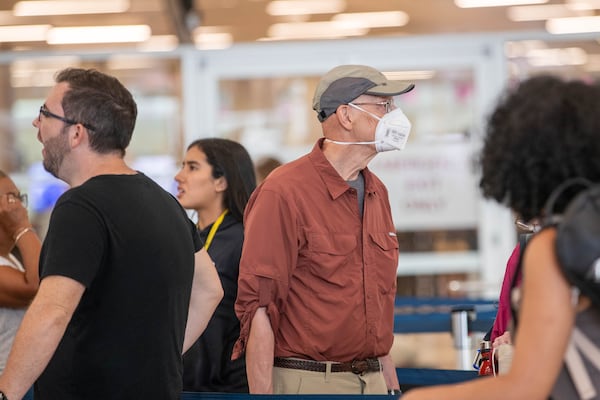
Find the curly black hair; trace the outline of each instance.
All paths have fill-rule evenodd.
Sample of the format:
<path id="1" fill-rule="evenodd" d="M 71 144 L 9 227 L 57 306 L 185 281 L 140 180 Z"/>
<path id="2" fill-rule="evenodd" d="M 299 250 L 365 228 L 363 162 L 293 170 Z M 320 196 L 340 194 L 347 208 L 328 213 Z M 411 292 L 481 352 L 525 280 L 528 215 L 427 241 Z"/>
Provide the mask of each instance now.
<path id="1" fill-rule="evenodd" d="M 482 174 L 480 185 L 484 195 L 508 206 L 525 220 L 541 217 L 545 203 L 554 188 L 569 178 L 582 177 L 594 182 L 600 182 L 600 85 L 578 81 L 565 81 L 549 75 L 541 75 L 526 80 L 503 96 L 490 117 L 481 157 Z M 561 212 L 574 194 L 574 190 L 557 202 L 554 211 Z"/>

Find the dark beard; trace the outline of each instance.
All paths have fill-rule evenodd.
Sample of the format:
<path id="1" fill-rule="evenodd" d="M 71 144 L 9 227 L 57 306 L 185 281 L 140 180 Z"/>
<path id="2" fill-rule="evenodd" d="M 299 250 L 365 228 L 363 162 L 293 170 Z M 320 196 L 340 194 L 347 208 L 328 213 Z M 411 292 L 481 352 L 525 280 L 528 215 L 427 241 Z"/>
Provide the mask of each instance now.
<path id="1" fill-rule="evenodd" d="M 58 136 L 49 139 L 44 143 L 45 153 L 46 154 L 43 160 L 44 169 L 54 176 L 60 179 L 58 174 L 64 158 L 70 151 L 67 141 L 66 131 L 67 127 L 65 127 Z"/>

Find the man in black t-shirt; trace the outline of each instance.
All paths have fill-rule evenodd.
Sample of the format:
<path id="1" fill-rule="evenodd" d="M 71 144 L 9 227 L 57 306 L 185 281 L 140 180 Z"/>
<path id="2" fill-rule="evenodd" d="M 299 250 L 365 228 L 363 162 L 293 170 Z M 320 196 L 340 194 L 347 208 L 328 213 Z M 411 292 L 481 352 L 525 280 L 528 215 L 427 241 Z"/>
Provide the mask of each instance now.
<path id="1" fill-rule="evenodd" d="M 43 145 L 44 168 L 72 186 L 58 201 L 53 212 L 40 259 L 41 282 L 38 293 L 25 316 L 0 383 L 0 398 L 20 399 L 36 379 L 35 400 L 78 399 L 178 399 L 181 391 L 182 353 L 194 342 L 204 329 L 223 293 L 213 264 L 202 245 L 196 230 L 177 200 L 144 175 L 130 168 L 124 161 L 125 150 L 130 141 L 137 114 L 136 105 L 129 91 L 116 79 L 94 70 L 66 69 L 57 74 L 56 82 L 33 125 L 38 129 L 38 139 Z"/>

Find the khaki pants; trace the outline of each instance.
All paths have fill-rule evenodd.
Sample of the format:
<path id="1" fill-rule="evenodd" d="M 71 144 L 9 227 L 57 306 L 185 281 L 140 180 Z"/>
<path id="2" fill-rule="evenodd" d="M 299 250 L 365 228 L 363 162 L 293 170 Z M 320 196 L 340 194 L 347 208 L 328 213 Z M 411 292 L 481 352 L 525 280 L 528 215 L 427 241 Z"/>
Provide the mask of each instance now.
<path id="1" fill-rule="evenodd" d="M 273 367 L 273 394 L 387 394 L 387 386 L 382 372 L 372 372 L 362 375 L 358 375 L 351 372 L 317 372 L 286 368 Z"/>

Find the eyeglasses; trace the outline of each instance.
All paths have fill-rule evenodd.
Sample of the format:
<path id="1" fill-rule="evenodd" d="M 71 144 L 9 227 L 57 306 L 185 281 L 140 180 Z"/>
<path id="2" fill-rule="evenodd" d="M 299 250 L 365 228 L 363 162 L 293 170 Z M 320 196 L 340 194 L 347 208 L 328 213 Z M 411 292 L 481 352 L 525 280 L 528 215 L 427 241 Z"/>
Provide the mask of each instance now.
<path id="1" fill-rule="evenodd" d="M 515 219 L 515 224 L 518 229 L 524 233 L 534 233 L 538 232 L 541 228 L 539 224 L 532 222 L 526 222 L 522 220 L 518 219 L 516 221 Z"/>
<path id="2" fill-rule="evenodd" d="M 395 106 L 394 101 L 392 100 L 388 100 L 386 101 L 380 102 L 366 103 L 368 102 L 358 103 L 352 103 L 350 104 L 357 105 L 371 105 L 384 106 L 385 108 L 385 112 L 388 113 L 392 111 Z"/>
<path id="3" fill-rule="evenodd" d="M 77 121 L 60 116 L 51 112 L 47 109 L 45 105 L 42 105 L 39 110 L 38 121 L 42 122 L 41 121 L 41 117 L 42 115 L 47 118 L 52 118 L 57 119 L 69 125 L 75 125 L 79 123 Z M 85 123 L 80 123 L 89 130 L 94 130 L 93 126 L 90 125 Z"/>
<path id="4" fill-rule="evenodd" d="M 9 203 L 13 203 L 17 201 L 19 201 L 22 203 L 23 207 L 27 207 L 28 205 L 28 195 L 24 193 L 23 193 L 8 192 L 4 194 L 7 196 L 8 200 Z"/>

